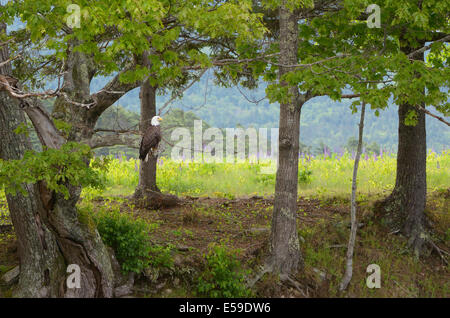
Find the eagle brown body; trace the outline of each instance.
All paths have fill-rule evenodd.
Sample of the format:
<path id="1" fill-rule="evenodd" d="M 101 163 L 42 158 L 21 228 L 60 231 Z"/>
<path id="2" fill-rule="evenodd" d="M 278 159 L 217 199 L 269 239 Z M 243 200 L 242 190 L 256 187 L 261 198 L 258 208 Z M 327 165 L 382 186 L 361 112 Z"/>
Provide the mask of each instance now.
<path id="1" fill-rule="evenodd" d="M 151 125 L 146 131 L 141 141 L 140 147 L 139 158 L 144 161 L 146 157 L 150 150 L 153 151 L 157 148 L 161 140 L 161 130 L 159 125 L 155 126 Z"/>

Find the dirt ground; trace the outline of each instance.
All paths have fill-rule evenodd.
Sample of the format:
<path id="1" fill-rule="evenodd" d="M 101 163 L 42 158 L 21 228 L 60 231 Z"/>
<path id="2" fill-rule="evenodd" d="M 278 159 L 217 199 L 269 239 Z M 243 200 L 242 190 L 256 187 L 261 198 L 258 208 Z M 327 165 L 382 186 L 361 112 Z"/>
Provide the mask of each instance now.
<path id="1" fill-rule="evenodd" d="M 437 253 L 431 252 L 417 261 L 406 248 L 406 240 L 397 234 L 391 233 L 375 220 L 370 202 L 360 202 L 358 212 L 359 228 L 354 263 L 354 275 L 348 291 L 343 294 L 337 293 L 337 286 L 344 271 L 344 260 L 349 230 L 349 201 L 340 199 L 323 200 L 306 198 L 298 198 L 298 226 L 304 263 L 296 278 L 297 286 L 282 283 L 273 275 L 265 275 L 254 286 L 255 296 L 266 297 L 449 297 L 450 280 L 449 267 Z M 137 218 L 160 224 L 150 235 L 152 243 L 173 246 L 174 268 L 151 268 L 137 278 L 133 297 L 195 297 L 195 276 L 204 269 L 204 256 L 212 243 L 221 243 L 239 251 L 239 260 L 256 275 L 259 271 L 267 253 L 273 202 L 273 198 L 253 197 L 232 200 L 206 197 L 197 198 L 187 197 L 180 206 L 166 209 L 152 210 L 135 207 L 126 199 L 117 200 L 122 213 L 131 213 Z M 17 248 L 12 228 L 5 228 L 0 235 L 0 274 L 18 264 Z M 368 289 L 365 285 L 367 265 L 377 262 L 383 270 L 383 288 L 378 290 Z M 436 243 L 446 252 L 450 249 L 442 239 Z M 97 207 L 107 204 L 102 199 L 94 202 Z M 8 296 L 11 292 L 3 285 L 3 296 Z"/>

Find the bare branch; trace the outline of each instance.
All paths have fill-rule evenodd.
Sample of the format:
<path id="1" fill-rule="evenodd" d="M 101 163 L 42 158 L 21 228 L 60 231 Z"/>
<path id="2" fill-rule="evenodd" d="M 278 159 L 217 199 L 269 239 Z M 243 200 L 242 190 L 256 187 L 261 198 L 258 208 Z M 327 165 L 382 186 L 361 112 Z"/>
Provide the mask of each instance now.
<path id="1" fill-rule="evenodd" d="M 50 148 L 59 149 L 66 141 L 59 131 L 55 126 L 49 115 L 45 110 L 40 101 L 36 98 L 25 98 L 19 100 L 22 108 L 30 119 L 35 129 L 40 140 L 42 145 Z"/>
<path id="2" fill-rule="evenodd" d="M 272 53 L 274 54 L 270 54 L 253 58 L 241 59 L 231 59 L 233 58 L 225 59 L 220 59 L 214 60 L 211 62 L 212 66 L 222 66 L 240 64 L 244 64 L 256 61 L 265 61 L 265 59 L 272 57 L 278 56 L 280 54 L 278 53 Z M 183 70 L 200 70 L 206 68 L 202 65 L 191 65 L 193 66 L 189 66 L 183 67 Z"/>
<path id="3" fill-rule="evenodd" d="M 96 135 L 86 141 L 85 142 L 93 149 L 101 148 L 106 147 L 110 147 L 120 145 L 126 146 L 130 148 L 139 149 L 139 138 L 137 138 L 135 134 L 127 133 L 116 133 L 118 134 L 104 135 Z"/>
<path id="4" fill-rule="evenodd" d="M 207 68 L 203 68 L 198 76 L 195 77 L 188 85 L 184 87 L 182 91 L 177 94 L 172 96 L 159 110 L 159 115 L 161 115 L 162 111 L 168 106 L 176 99 L 182 96 L 184 93 L 186 91 L 191 87 L 197 82 L 199 81 L 199 80 L 204 74 L 207 70 Z"/>
<path id="5" fill-rule="evenodd" d="M 448 126 L 450 126 L 450 123 L 445 119 L 442 117 L 434 114 L 429 111 L 423 107 L 419 105 L 416 105 L 416 109 L 417 108 L 422 111 L 426 114 L 442 122 Z M 350 99 L 357 98 L 361 96 L 361 94 L 343 94 L 345 95 L 341 95 L 341 98 Z"/>
<path id="6" fill-rule="evenodd" d="M 1 67 L 11 62 L 20 57 L 22 56 L 20 54 L 16 56 L 0 63 L 0 67 Z"/>
<path id="7" fill-rule="evenodd" d="M 450 123 L 444 119 L 444 118 L 434 114 L 427 110 L 423 107 L 419 105 L 416 105 L 416 109 L 417 108 L 421 110 L 426 114 L 442 122 L 448 126 L 450 126 Z"/>
<path id="8" fill-rule="evenodd" d="M 14 78 L 8 76 L 0 75 L 0 90 L 4 90 L 8 92 L 10 96 L 15 98 L 22 99 L 35 97 L 46 98 L 51 98 L 57 96 L 57 91 L 53 90 L 49 90 L 44 92 L 38 93 L 39 92 L 26 93 L 20 90 L 17 86 L 18 80 Z"/>
<path id="9" fill-rule="evenodd" d="M 312 63 L 302 64 L 285 65 L 281 64 L 268 62 L 276 66 L 290 68 L 304 68 L 313 67 L 311 66 L 322 64 L 328 61 L 336 59 L 350 56 L 350 54 L 340 54 L 320 60 Z"/>
<path id="10" fill-rule="evenodd" d="M 96 119 L 108 108 L 114 104 L 118 100 L 128 92 L 138 87 L 142 84 L 142 81 L 131 83 L 122 83 L 120 80 L 121 75 L 135 68 L 136 63 L 131 63 L 127 67 L 115 76 L 110 82 L 106 84 L 104 88 L 97 92 L 91 95 L 92 101 L 93 99 L 95 105 L 90 109 L 91 115 Z"/>
<path id="11" fill-rule="evenodd" d="M 450 40 L 450 35 L 446 35 L 446 36 L 442 38 L 437 40 L 432 43 L 414 51 L 409 54 L 408 53 L 408 58 L 413 60 L 421 54 L 430 49 L 433 44 L 437 42 L 449 42 Z"/>
<path id="12" fill-rule="evenodd" d="M 343 94 L 342 93 L 341 98 L 346 99 L 350 99 L 357 98 L 361 96 L 361 94 Z"/>
<path id="13" fill-rule="evenodd" d="M 140 131 L 126 129 L 118 130 L 110 129 L 96 128 L 98 129 L 94 129 L 94 133 L 103 132 L 107 132 L 119 134 L 127 133 L 132 134 L 139 135 L 141 134 Z"/>
<path id="14" fill-rule="evenodd" d="M 242 90 L 240 89 L 239 85 L 235 85 L 235 86 L 238 90 L 241 95 L 249 102 L 254 104 L 258 104 L 262 101 L 268 97 L 266 95 L 257 100 L 253 100 L 246 96 Z"/>
<path id="15" fill-rule="evenodd" d="M 9 44 L 10 43 L 14 41 L 14 39 L 12 38 L 10 39 L 7 40 L 7 41 L 0 43 L 0 47 L 2 47 Z"/>

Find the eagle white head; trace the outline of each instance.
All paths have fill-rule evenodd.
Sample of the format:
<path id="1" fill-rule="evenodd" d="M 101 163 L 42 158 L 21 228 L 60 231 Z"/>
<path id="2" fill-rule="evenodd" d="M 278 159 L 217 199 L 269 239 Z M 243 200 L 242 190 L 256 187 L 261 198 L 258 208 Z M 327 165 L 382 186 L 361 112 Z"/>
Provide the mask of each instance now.
<path id="1" fill-rule="evenodd" d="M 159 116 L 154 116 L 151 121 L 151 125 L 154 126 L 159 126 L 161 121 L 162 121 L 162 118 Z"/>

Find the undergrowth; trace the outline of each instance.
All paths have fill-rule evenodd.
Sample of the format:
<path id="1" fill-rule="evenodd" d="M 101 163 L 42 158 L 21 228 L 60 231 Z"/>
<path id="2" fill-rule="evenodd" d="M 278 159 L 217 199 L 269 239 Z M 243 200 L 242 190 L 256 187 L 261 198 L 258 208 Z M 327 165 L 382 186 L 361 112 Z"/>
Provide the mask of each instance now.
<path id="1" fill-rule="evenodd" d="M 206 268 L 200 275 L 198 279 L 198 284 L 197 291 L 199 296 L 218 298 L 245 297 L 248 297 L 252 295 L 252 291 L 246 287 L 246 278 L 249 274 L 249 272 L 242 269 L 241 263 L 238 259 L 238 252 L 231 249 L 224 245 L 212 245 L 205 256 L 206 262 Z"/>

